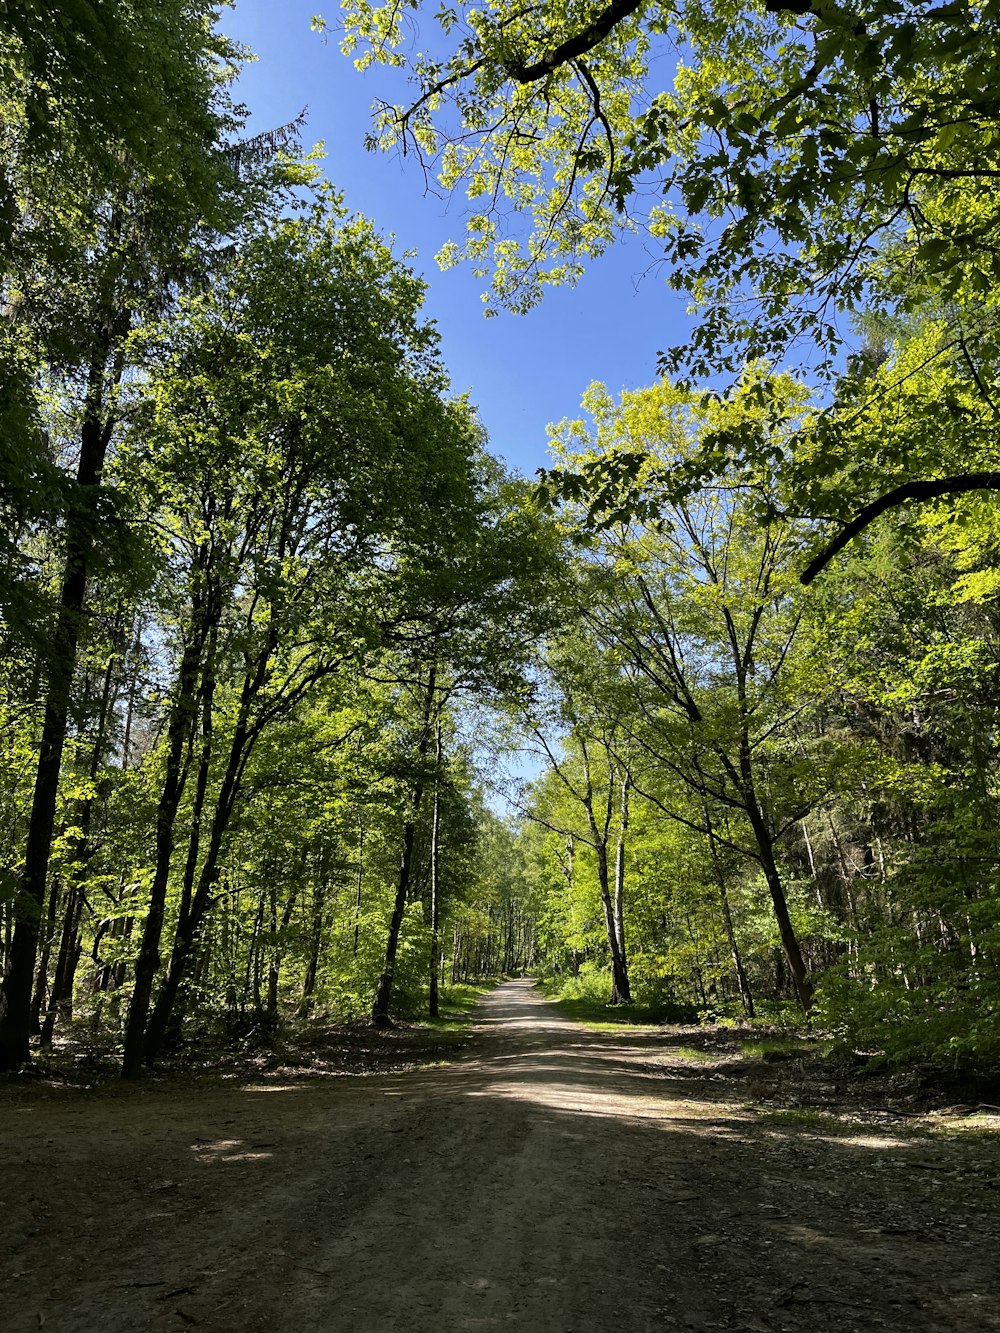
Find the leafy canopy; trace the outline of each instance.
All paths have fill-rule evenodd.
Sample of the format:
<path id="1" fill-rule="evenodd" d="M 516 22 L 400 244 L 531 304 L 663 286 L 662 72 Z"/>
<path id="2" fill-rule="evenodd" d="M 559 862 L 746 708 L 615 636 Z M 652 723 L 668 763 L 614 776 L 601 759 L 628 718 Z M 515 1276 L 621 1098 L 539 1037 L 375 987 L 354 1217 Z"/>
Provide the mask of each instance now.
<path id="1" fill-rule="evenodd" d="M 549 0 L 524 6 L 496 0 L 463 9 L 443 4 L 433 16 L 416 0 L 379 4 L 348 3 L 342 44 L 363 68 L 375 61 L 406 66 L 414 88 L 410 103 L 380 104 L 373 144 L 411 151 L 435 165 L 446 187 L 464 184 L 472 205 L 465 243 L 445 248 L 445 263 L 464 256 L 492 279 L 493 299 L 521 309 L 535 302 L 549 283 L 571 281 L 625 229 L 644 224 L 662 246 L 673 286 L 693 292 L 704 316 L 690 348 L 666 358 L 699 374 L 752 357 L 781 355 L 805 326 L 828 352 L 837 345 L 836 308 L 861 302 L 889 264 L 900 275 L 917 262 L 925 281 L 952 298 L 961 290 L 982 303 L 996 286 L 997 160 L 997 0 L 767 1 L 685 0 Z M 420 50 L 403 50 L 408 34 L 418 21 Z M 529 226 L 520 233 L 509 225 L 512 214 L 524 214 Z"/>

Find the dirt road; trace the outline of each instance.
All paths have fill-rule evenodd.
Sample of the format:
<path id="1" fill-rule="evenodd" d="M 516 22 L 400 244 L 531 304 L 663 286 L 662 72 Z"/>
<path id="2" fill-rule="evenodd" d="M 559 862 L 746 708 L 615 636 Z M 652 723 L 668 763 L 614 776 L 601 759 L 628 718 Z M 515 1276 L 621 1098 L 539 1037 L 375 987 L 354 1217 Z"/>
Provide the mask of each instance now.
<path id="1" fill-rule="evenodd" d="M 483 999 L 468 1059 L 394 1076 L 262 1080 L 242 1086 L 130 1089 L 41 1100 L 27 1091 L 4 1102 L 0 1186 L 0 1327 L 8 1333 L 126 1333 L 193 1328 L 220 1333 L 426 1333 L 502 1329 L 528 1333 L 644 1333 L 648 1330 L 896 1330 L 900 1333 L 955 1333 L 998 1328 L 998 1153 L 985 1138 L 929 1136 L 795 1112 L 761 1112 L 750 1087 L 720 1065 L 701 1063 L 658 1031 L 599 1033 L 564 1020 L 526 981 L 513 981 Z"/>

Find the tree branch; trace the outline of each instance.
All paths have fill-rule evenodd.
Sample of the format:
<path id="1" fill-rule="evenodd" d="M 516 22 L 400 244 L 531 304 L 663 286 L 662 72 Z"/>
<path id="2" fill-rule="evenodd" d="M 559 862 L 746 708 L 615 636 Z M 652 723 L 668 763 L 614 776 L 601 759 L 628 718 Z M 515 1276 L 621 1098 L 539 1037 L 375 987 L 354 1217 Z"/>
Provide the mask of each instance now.
<path id="1" fill-rule="evenodd" d="M 644 6 L 645 0 L 613 0 L 587 28 L 548 51 L 541 59 L 530 64 L 511 62 L 505 65 L 506 73 L 519 84 L 526 84 L 544 79 L 558 67 L 588 53 L 611 33 L 620 22 Z"/>
<path id="2" fill-rule="evenodd" d="M 951 494 L 958 494 L 978 490 L 1000 490 L 1000 471 L 983 471 L 934 480 L 911 481 L 895 488 L 862 508 L 854 519 L 845 525 L 844 530 L 812 560 L 801 575 L 801 583 L 809 585 L 832 559 L 881 514 L 909 500 L 925 501 Z"/>

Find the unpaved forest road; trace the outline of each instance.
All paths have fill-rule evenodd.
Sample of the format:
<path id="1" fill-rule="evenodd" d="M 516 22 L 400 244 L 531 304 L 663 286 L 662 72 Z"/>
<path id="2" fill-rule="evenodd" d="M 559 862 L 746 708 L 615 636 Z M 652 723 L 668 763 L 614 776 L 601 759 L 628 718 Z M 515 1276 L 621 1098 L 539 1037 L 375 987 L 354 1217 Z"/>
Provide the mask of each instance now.
<path id="1" fill-rule="evenodd" d="M 599 1033 L 564 1020 L 526 981 L 513 981 L 482 1000 L 470 1059 L 393 1076 L 263 1081 L 239 1087 L 152 1088 L 39 1100 L 35 1089 L 3 1101 L 0 1170 L 0 1328 L 6 1333 L 128 1333 L 189 1328 L 252 1333 L 414 1333 L 506 1329 L 527 1333 L 644 1333 L 648 1330 L 897 1330 L 901 1333 L 961 1333 L 1000 1328 L 996 1144 L 769 1117 L 740 1099 L 739 1085 L 670 1049 L 669 1032 Z"/>

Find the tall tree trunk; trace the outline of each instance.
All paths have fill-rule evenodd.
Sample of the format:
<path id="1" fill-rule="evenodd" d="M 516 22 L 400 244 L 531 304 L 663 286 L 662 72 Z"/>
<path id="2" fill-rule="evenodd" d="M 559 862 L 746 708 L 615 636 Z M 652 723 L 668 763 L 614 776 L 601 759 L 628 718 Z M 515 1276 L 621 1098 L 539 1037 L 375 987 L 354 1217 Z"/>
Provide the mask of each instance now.
<path id="1" fill-rule="evenodd" d="M 620 792 L 620 811 L 619 828 L 616 848 L 615 871 L 614 904 L 615 931 L 618 941 L 619 953 L 626 971 L 627 963 L 624 923 L 625 846 L 629 823 L 629 801 L 630 777 L 626 770 L 622 777 Z"/>
<path id="2" fill-rule="evenodd" d="M 394 905 L 388 932 L 382 973 L 377 984 L 372 1011 L 372 1021 L 380 1027 L 390 1024 L 390 1009 L 399 936 L 411 880 L 412 864 L 416 825 L 425 784 L 423 769 L 429 748 L 431 723 L 436 684 L 436 667 L 432 665 L 429 670 L 424 702 L 423 720 L 418 752 L 420 766 L 411 797 L 410 812 L 404 830 Z"/>
<path id="3" fill-rule="evenodd" d="M 57 873 L 52 878 L 48 893 L 48 903 L 45 921 L 45 929 L 41 939 L 41 945 L 37 962 L 35 983 L 31 1007 L 30 1027 L 32 1035 L 39 1033 L 41 1028 L 41 1013 L 46 1004 L 49 980 L 48 971 L 52 948 L 55 938 L 61 889 L 60 878 Z"/>
<path id="4" fill-rule="evenodd" d="M 46 1016 L 41 1028 L 40 1046 L 44 1051 L 51 1048 L 56 1019 L 58 1015 L 68 1016 L 72 1011 L 72 998 L 76 967 L 80 953 L 79 929 L 84 903 L 83 885 L 74 881 L 70 886 L 67 897 L 56 969 Z"/>
<path id="5" fill-rule="evenodd" d="M 608 836 L 611 819 L 613 792 L 609 789 L 603 825 L 599 824 L 594 806 L 590 761 L 587 746 L 581 738 L 581 747 L 586 783 L 583 799 L 597 861 L 598 881 L 612 972 L 612 988 L 610 1000 L 611 1005 L 632 1003 L 626 959 L 619 936 L 608 854 Z M 613 773 L 608 780 L 613 784 Z"/>
<path id="6" fill-rule="evenodd" d="M 257 906 L 248 953 L 241 1008 L 245 1011 L 249 1006 L 250 997 L 252 992 L 259 993 L 259 973 L 257 967 L 257 961 L 259 957 L 259 942 L 263 924 L 264 908 L 264 897 L 262 893 L 258 897 Z"/>
<path id="7" fill-rule="evenodd" d="M 94 850 L 91 834 L 96 796 L 95 789 L 109 744 L 109 729 L 115 670 L 115 657 L 113 653 L 109 657 L 105 669 L 95 736 L 88 768 L 90 788 L 86 796 L 77 803 L 73 857 L 74 863 L 67 899 L 56 970 L 45 1020 L 41 1026 L 40 1041 L 42 1049 L 50 1049 L 57 1017 L 71 1015 L 76 970 L 81 950 L 80 925 L 86 900 L 85 889 L 90 861 Z"/>
<path id="8" fill-rule="evenodd" d="M 630 1004 L 632 1000 L 626 960 L 621 951 L 617 934 L 606 842 L 600 841 L 596 846 L 599 885 L 607 939 L 611 958 L 612 978 L 611 1005 Z"/>
<path id="9" fill-rule="evenodd" d="M 774 843 L 766 813 L 757 796 L 747 716 L 744 668 L 738 668 L 739 694 L 742 718 L 739 753 L 739 790 L 758 850 L 758 857 L 769 891 L 782 945 L 801 1006 L 808 1013 L 814 993 L 790 916 L 783 884 L 774 853 Z"/>
<path id="10" fill-rule="evenodd" d="M 313 892 L 310 943 L 310 948 L 298 1014 L 299 1018 L 307 1016 L 311 1006 L 311 1000 L 317 986 L 319 960 L 322 944 L 327 882 L 325 867 L 325 850 L 321 856 L 320 871 Z"/>
<path id="11" fill-rule="evenodd" d="M 235 807 L 241 793 L 244 774 L 263 725 L 260 718 L 251 724 L 252 709 L 264 685 L 278 641 L 278 624 L 273 619 L 256 659 L 245 674 L 241 690 L 240 702 L 227 757 L 216 800 L 206 848 L 189 909 L 179 914 L 168 969 L 148 1021 L 142 1043 L 141 1061 L 151 1065 L 159 1053 L 173 1018 L 181 986 L 198 947 L 200 932 L 212 902 L 213 891 L 219 872 L 219 860 Z"/>
<path id="12" fill-rule="evenodd" d="M 180 987 L 196 949 L 201 928 L 211 902 L 212 891 L 218 875 L 219 860 L 224 839 L 241 786 L 242 775 L 255 738 L 248 729 L 245 714 L 241 712 L 234 734 L 227 765 L 216 803 L 204 858 L 189 909 L 178 921 L 168 969 L 149 1018 L 142 1044 L 141 1061 L 151 1065 L 159 1053 L 171 1022 Z"/>
<path id="13" fill-rule="evenodd" d="M 270 892 L 270 913 L 272 937 L 269 961 L 267 997 L 267 1014 L 273 1020 L 277 1020 L 279 1012 L 279 984 L 281 965 L 283 954 L 282 942 L 289 926 L 298 894 L 298 884 L 293 884 L 279 919 L 277 912 L 277 892 L 272 881 Z"/>
<path id="14" fill-rule="evenodd" d="M 429 984 L 428 1013 L 431 1018 L 439 1017 L 439 1000 L 440 942 L 439 934 L 440 922 L 440 775 L 442 752 L 441 724 L 439 719 L 436 726 L 435 763 L 436 770 L 431 833 L 430 892 L 430 924 L 431 938 L 429 964 Z"/>
<path id="15" fill-rule="evenodd" d="M 185 753 L 196 716 L 198 687 L 204 649 L 209 629 L 205 621 L 205 607 L 201 594 L 196 594 L 190 634 L 181 659 L 176 696 L 170 710 L 166 766 L 156 817 L 156 856 L 148 908 L 135 969 L 135 981 L 126 1021 L 122 1070 L 122 1078 L 133 1079 L 141 1076 L 144 1038 L 154 979 L 160 965 L 160 944 L 165 914 L 166 896 L 173 851 L 175 822 L 186 779 Z M 203 574 L 209 558 L 206 544 L 198 552 L 198 574 Z"/>
<path id="16" fill-rule="evenodd" d="M 359 949 L 360 924 L 364 870 L 364 852 L 365 830 L 362 818 L 359 814 L 358 823 L 359 832 L 358 845 L 358 865 L 357 870 L 354 915 L 353 955 L 356 959 Z"/>
<path id="17" fill-rule="evenodd" d="M 69 522 L 57 621 L 49 656 L 47 689 L 20 891 L 15 904 L 15 923 L 7 971 L 0 989 L 0 1071 L 15 1068 L 29 1059 L 32 988 L 53 836 L 61 766 L 90 566 L 90 537 L 79 518 Z M 82 508 L 92 509 L 98 491 L 115 418 L 104 410 L 109 358 L 116 333 L 126 331 L 128 320 L 120 330 L 110 320 L 91 363 L 80 431 L 80 451 L 76 483 Z M 110 382 L 113 388 L 121 371 Z"/>
<path id="18" fill-rule="evenodd" d="M 710 857 L 718 891 L 723 922 L 742 1006 L 746 1016 L 751 1019 L 755 1016 L 754 1003 L 735 932 L 730 906 L 725 875 L 707 798 L 703 794 L 702 803 L 707 832 Z"/>
<path id="19" fill-rule="evenodd" d="M 751 817 L 761 865 L 769 891 L 782 945 L 798 998 L 804 1012 L 808 1013 L 812 1003 L 814 992 L 792 923 L 781 877 L 774 854 L 773 843 L 761 819 L 755 820 Z"/>

